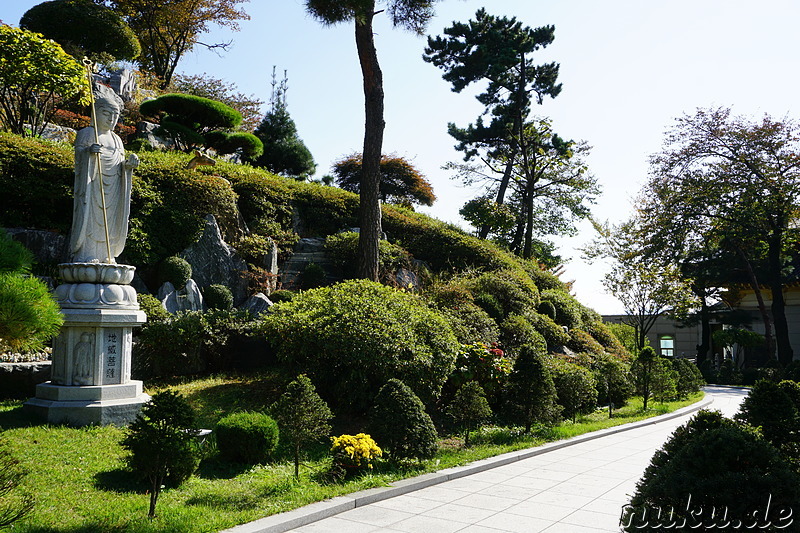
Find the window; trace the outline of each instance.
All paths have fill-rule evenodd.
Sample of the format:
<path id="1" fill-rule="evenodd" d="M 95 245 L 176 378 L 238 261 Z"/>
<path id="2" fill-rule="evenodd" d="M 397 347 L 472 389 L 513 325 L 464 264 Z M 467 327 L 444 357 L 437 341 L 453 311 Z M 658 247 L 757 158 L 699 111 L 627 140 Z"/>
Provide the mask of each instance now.
<path id="1" fill-rule="evenodd" d="M 659 339 L 660 355 L 664 357 L 674 357 L 674 336 L 660 336 Z"/>

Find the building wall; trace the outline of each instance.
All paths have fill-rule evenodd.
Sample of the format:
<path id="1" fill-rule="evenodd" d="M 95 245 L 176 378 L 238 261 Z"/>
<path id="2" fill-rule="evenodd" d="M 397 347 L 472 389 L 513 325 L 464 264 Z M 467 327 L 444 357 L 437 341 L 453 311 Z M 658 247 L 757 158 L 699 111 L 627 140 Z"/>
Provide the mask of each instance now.
<path id="1" fill-rule="evenodd" d="M 674 341 L 673 346 L 673 356 L 693 358 L 696 356 L 697 348 L 701 341 L 701 330 L 700 326 L 683 327 L 677 322 L 666 317 L 662 316 L 657 319 L 647 336 L 651 346 L 654 348 L 659 355 L 663 355 L 660 341 L 663 337 L 668 336 L 672 337 Z M 622 322 L 624 315 L 607 315 L 602 317 L 604 321 L 618 323 Z"/>

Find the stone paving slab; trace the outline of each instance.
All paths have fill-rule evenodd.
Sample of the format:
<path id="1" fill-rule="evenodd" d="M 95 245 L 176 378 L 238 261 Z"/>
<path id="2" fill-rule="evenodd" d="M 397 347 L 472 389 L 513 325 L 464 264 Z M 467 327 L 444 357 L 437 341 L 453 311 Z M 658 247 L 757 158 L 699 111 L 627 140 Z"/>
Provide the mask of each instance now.
<path id="1" fill-rule="evenodd" d="M 394 531 L 452 532 L 545 531 L 549 533 L 568 531 L 572 533 L 606 531 L 609 523 L 617 523 L 619 513 L 617 508 L 612 515 L 602 501 L 615 502 L 633 487 L 624 486 L 626 479 L 643 471 L 654 451 L 651 443 L 641 443 L 643 464 L 613 464 L 623 459 L 607 445 L 592 446 L 591 441 L 616 436 L 625 440 L 622 434 L 680 418 L 710 405 L 714 399 L 707 396 L 700 402 L 665 415 L 597 431 L 523 450 L 519 450 L 468 464 L 393 482 L 389 486 L 370 489 L 331 499 L 227 529 L 222 533 L 280 533 L 299 528 L 308 533 L 319 531 L 353 532 Z M 586 460 L 571 459 L 574 454 L 570 448 L 579 444 L 589 445 L 594 456 Z M 583 480 L 581 484 L 567 484 L 567 480 L 588 469 L 596 469 L 595 482 Z M 535 477 L 528 477 L 530 467 L 520 470 L 514 464 L 522 461 L 536 461 Z M 550 470 L 546 467 L 556 459 L 567 461 Z M 625 442 L 637 450 L 638 442 Z M 606 474 L 603 469 L 612 463 L 613 467 Z M 379 507 L 366 508 L 371 503 Z"/>

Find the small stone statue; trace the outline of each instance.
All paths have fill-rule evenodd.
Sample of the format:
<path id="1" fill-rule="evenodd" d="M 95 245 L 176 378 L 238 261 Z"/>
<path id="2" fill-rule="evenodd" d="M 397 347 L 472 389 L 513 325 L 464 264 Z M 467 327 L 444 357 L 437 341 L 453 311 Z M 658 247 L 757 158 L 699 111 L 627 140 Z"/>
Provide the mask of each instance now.
<path id="1" fill-rule="evenodd" d="M 93 127 L 84 128 L 77 133 L 75 144 L 75 176 L 73 221 L 70 240 L 70 252 L 74 263 L 116 263 L 115 259 L 124 249 L 127 234 L 133 169 L 140 163 L 136 154 L 129 154 L 126 159 L 122 140 L 113 132 L 122 110 L 123 102 L 109 87 L 97 84 L 95 88 L 95 101 L 94 112 L 97 128 L 96 135 Z M 105 204 L 105 218 L 103 213 Z"/>

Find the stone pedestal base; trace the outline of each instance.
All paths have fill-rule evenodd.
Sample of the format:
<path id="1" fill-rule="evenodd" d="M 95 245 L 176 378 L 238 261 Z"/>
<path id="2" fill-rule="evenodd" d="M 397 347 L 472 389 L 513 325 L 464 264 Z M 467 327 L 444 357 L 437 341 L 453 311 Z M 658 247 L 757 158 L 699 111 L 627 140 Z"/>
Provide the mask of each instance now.
<path id="1" fill-rule="evenodd" d="M 143 394 L 142 381 L 132 380 L 124 384 L 95 386 L 69 386 L 55 385 L 50 382 L 37 385 L 35 398 L 29 399 L 25 404 L 25 409 L 37 415 L 48 423 L 75 426 L 98 425 L 127 425 L 135 419 L 142 405 L 150 399 L 149 395 Z"/>
<path id="2" fill-rule="evenodd" d="M 143 393 L 142 382 L 131 380 L 132 329 L 146 322 L 146 315 L 139 309 L 135 291 L 129 284 L 133 277 L 134 267 L 125 265 L 98 263 L 68 263 L 58 265 L 63 282 L 55 291 L 64 319 L 64 325 L 54 341 L 51 380 L 36 387 L 36 396 L 25 403 L 27 409 L 37 414 L 50 423 L 80 426 L 95 424 L 109 424 L 126 425 L 134 420 L 142 405 L 150 399 Z"/>

